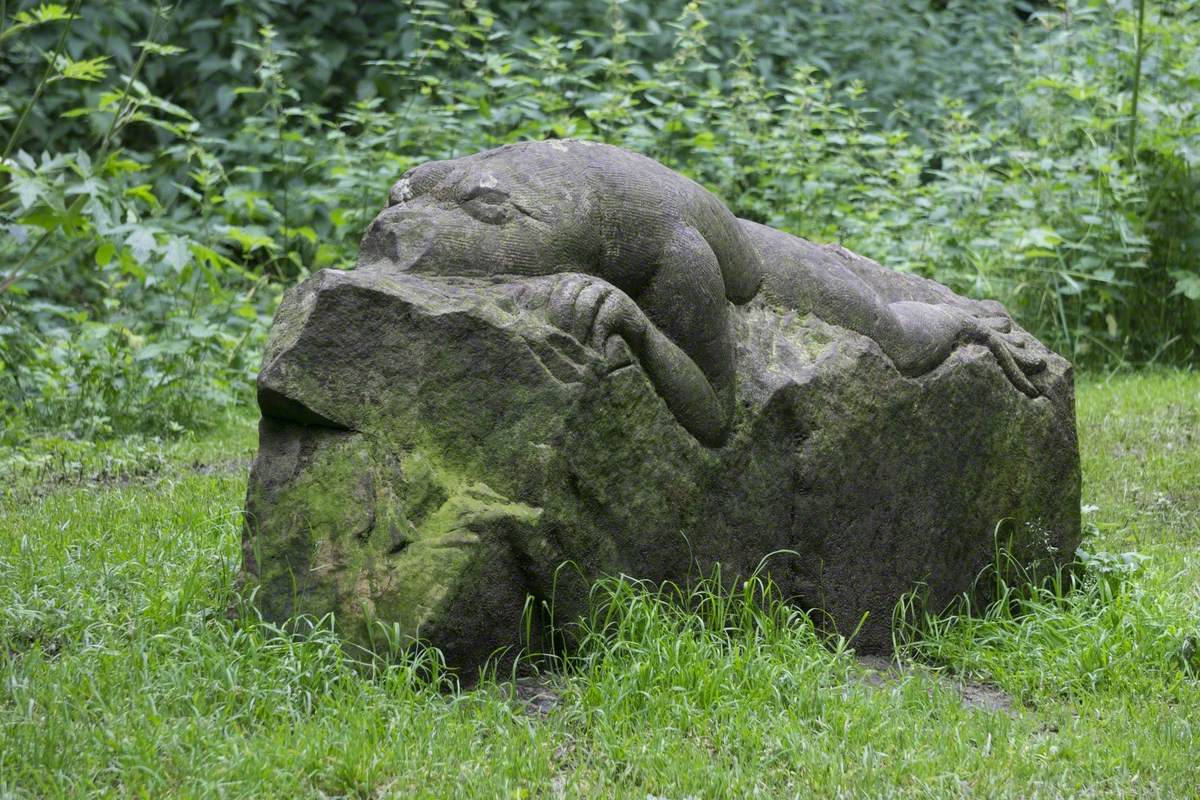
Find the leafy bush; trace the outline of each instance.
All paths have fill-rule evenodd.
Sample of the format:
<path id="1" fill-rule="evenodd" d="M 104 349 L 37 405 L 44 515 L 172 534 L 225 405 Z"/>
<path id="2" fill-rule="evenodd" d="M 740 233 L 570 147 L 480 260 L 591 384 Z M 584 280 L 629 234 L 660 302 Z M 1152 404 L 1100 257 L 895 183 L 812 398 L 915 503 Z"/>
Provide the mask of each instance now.
<path id="1" fill-rule="evenodd" d="M 32 428 L 70 429 L 80 435 L 202 427 L 249 392 L 257 353 L 280 289 L 318 268 L 350 266 L 360 235 L 398 173 L 424 159 L 453 157 L 518 139 L 573 136 L 602 140 L 644 152 L 712 187 L 739 214 L 817 239 L 840 241 L 890 266 L 930 275 L 970 294 L 1000 297 L 1035 334 L 1082 363 L 1189 362 L 1200 343 L 1196 89 L 1200 74 L 1196 0 L 1156 4 L 1142 22 L 1128 1 L 1069 0 L 1048 13 L 1029 6 L 956 2 L 845 3 L 551 2 L 507 3 L 412 1 L 398 13 L 384 4 L 279 4 L 256 0 L 162 8 L 145 1 L 71 6 L 26 3 L 0 27 L 0 58 L 13 76 L 0 91 L 5 150 L 0 169 L 0 408 L 9 440 Z"/>
<path id="2" fill-rule="evenodd" d="M 1088 362 L 1155 362 L 1192 363 L 1200 345 L 1200 222 L 1196 168 L 1200 163 L 1200 29 L 1194 23 L 1200 7 L 1194 0 L 1160 4 L 1140 22 L 1136 4 L 1096 2 L 1068 2 L 1061 11 L 1036 17 L 1046 32 L 1033 46 L 1019 51 L 1013 89 L 987 127 L 990 136 L 1005 146 L 1008 156 L 991 169 L 1004 169 L 1008 186 L 995 193 L 1001 213 L 1024 233 L 1000 239 L 1008 265 L 980 264 L 985 279 L 978 289 L 1006 297 L 1025 321 L 1071 357 Z"/>
<path id="3" fill-rule="evenodd" d="M 249 384 L 254 350 L 276 291 L 228 255 L 240 255 L 222 242 L 237 237 L 237 227 L 215 223 L 215 208 L 226 200 L 221 192 L 224 171 L 199 134 L 201 127 L 188 111 L 152 93 L 140 79 L 143 66 L 154 58 L 171 58 L 178 49 L 155 41 L 165 19 L 156 14 L 129 74 L 110 78 L 105 59 L 76 60 L 62 46 L 51 55 L 34 98 L 60 81 L 100 82 L 102 90 L 86 105 L 65 112 L 71 118 L 87 119 L 99 134 L 81 139 L 76 149 L 35 156 L 20 147 L 27 117 L 22 112 L 8 137 L 1 170 L 7 179 L 4 211 L 11 221 L 0 247 L 11 267 L 0 280 L 0 346 L 6 422 L 0 437 L 12 438 L 29 426 L 62 426 L 87 437 L 135 429 L 163 431 L 212 421 L 214 411 L 229 406 Z M 137 127 L 148 127 L 167 138 L 159 150 L 139 153 L 122 145 L 123 138 Z M 71 26 L 79 20 L 63 7 L 42 6 L 27 19 Z"/>

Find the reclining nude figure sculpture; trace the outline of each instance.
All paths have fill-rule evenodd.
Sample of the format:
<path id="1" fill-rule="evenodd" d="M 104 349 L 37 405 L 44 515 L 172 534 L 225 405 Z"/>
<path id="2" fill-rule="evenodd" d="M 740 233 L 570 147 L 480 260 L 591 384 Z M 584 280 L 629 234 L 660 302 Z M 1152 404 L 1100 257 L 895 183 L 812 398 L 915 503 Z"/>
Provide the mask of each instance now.
<path id="1" fill-rule="evenodd" d="M 870 651 L 889 648 L 891 611 L 900 595 L 922 582 L 936 606 L 965 591 L 994 554 L 996 526 L 1005 524 L 1016 555 L 1028 565 L 1053 563 L 1073 551 L 1079 535 L 1079 478 L 1070 365 L 1016 326 L 999 303 L 962 298 L 934 281 L 890 271 L 839 246 L 821 246 L 736 216 L 704 187 L 644 156 L 603 144 L 568 140 L 520 143 L 411 169 L 391 187 L 388 206 L 369 224 L 354 271 L 322 270 L 288 293 L 278 311 L 259 375 L 260 447 L 248 489 L 243 565 L 266 618 L 334 612 L 347 636 L 362 643 L 375 620 L 441 647 L 452 664 L 476 667 L 497 647 L 514 645 L 529 596 L 569 618 L 585 607 L 590 580 L 608 573 L 678 583 L 719 563 L 725 576 L 747 575 L 774 552 L 776 586 Z M 560 575 L 568 562 L 582 579 L 570 585 Z"/>
<path id="2" fill-rule="evenodd" d="M 1033 398 L 1039 393 L 1027 376 L 1044 367 L 1044 360 L 1028 352 L 1029 335 L 1013 332 L 1007 313 L 997 303 L 937 304 L 886 298 L 840 261 L 855 258 L 845 250 L 841 259 L 826 259 L 816 272 L 793 236 L 734 216 L 719 199 L 698 184 L 648 158 L 611 146 L 583 141 L 557 140 L 516 144 L 450 161 L 427 162 L 409 171 L 390 189 L 389 207 L 374 220 L 363 242 L 359 264 L 432 275 L 563 275 L 548 300 L 550 318 L 564 330 L 620 362 L 619 337 L 633 351 L 680 423 L 706 446 L 723 444 L 733 413 L 734 344 L 727 306 L 759 299 L 784 308 L 810 310 L 824 320 L 874 339 L 902 373 L 916 376 L 937 367 L 960 343 L 977 342 L 988 346 L 1013 386 Z"/>

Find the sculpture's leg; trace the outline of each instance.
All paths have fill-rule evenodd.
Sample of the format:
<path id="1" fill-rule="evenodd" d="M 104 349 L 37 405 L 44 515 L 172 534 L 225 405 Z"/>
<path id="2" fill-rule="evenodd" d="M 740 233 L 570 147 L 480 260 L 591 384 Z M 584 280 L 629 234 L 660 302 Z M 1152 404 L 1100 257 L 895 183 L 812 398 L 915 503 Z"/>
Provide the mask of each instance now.
<path id="1" fill-rule="evenodd" d="M 812 313 L 827 323 L 853 330 L 874 340 L 902 373 L 913 378 L 938 367 L 960 343 L 973 342 L 988 346 L 1011 384 L 1033 398 L 1041 393 L 1028 377 L 1044 369 L 1046 361 L 1036 353 L 1031 336 L 1014 328 L 1003 306 L 993 301 L 975 301 L 960 305 L 912 300 L 890 301 L 847 265 L 859 258 L 841 248 L 819 247 L 753 222 L 741 220 L 742 229 L 757 246 L 763 257 L 766 271 L 760 297 L 768 303 Z"/>
<path id="2" fill-rule="evenodd" d="M 871 288 L 850 272 L 825 271 L 820 281 L 811 279 L 796 282 L 818 315 L 827 322 L 850 328 L 875 340 L 903 374 L 910 375 L 924 374 L 941 364 L 957 346 L 965 342 L 979 343 L 988 347 L 1012 384 L 1028 396 L 1037 397 L 1040 393 L 1027 376 L 1035 374 L 1045 366 L 1044 360 L 1026 348 L 1032 337 L 1012 329 L 1012 321 L 998 303 L 980 304 L 978 314 L 954 306 L 914 301 L 899 301 L 885 304 Z"/>
<path id="3" fill-rule="evenodd" d="M 942 363 L 957 346 L 966 342 L 980 343 L 988 347 L 1012 384 L 1028 396 L 1037 397 L 1040 393 L 1028 378 L 1045 367 L 1045 361 L 1026 348 L 1032 337 L 1012 329 L 1012 322 L 1000 304 L 993 302 L 979 303 L 977 312 L 949 305 L 912 301 L 885 302 L 870 286 L 848 269 L 834 269 L 826 265 L 819 273 L 799 269 L 793 274 L 774 277 L 773 291 L 799 306 L 806 302 L 822 320 L 856 331 L 875 340 L 901 372 L 911 376 L 925 374 Z"/>

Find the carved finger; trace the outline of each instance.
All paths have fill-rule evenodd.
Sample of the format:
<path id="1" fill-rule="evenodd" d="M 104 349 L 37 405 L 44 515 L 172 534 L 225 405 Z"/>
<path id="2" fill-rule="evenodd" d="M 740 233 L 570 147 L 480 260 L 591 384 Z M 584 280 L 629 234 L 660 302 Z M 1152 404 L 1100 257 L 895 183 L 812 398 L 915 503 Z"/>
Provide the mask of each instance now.
<path id="1" fill-rule="evenodd" d="M 507 296 L 520 308 L 531 311 L 535 311 L 546 307 L 556 283 L 542 279 L 536 279 L 508 285 L 505 289 Z"/>
<path id="2" fill-rule="evenodd" d="M 611 371 L 634 363 L 634 357 L 626 340 L 622 336 L 614 335 L 609 337 L 604 347 L 605 363 Z"/>
<path id="3" fill-rule="evenodd" d="M 1031 339 L 1025 332 L 1018 330 L 1008 330 L 1010 331 L 1000 332 L 1002 334 L 1001 338 L 1012 348 L 1024 349 L 1029 346 Z"/>
<path id="4" fill-rule="evenodd" d="M 576 298 L 574 304 L 574 318 L 571 333 L 580 343 L 586 343 L 590 341 L 593 327 L 602 304 L 611 291 L 611 287 L 604 283 L 597 281 L 593 281 L 584 286 Z"/>
<path id="5" fill-rule="evenodd" d="M 1021 367 L 1014 358 L 1012 350 L 1008 347 L 1006 342 L 999 336 L 988 336 L 987 343 L 989 348 L 996 358 L 998 363 L 1010 381 L 1017 388 L 1029 397 L 1034 398 L 1038 397 L 1041 393 L 1030 381 Z"/>
<path id="6" fill-rule="evenodd" d="M 1028 376 L 1042 371 L 1047 365 L 1042 348 L 1032 336 L 1024 331 L 1015 330 L 1003 336 L 1003 340 L 1007 344 L 1014 359 Z"/>
<path id="7" fill-rule="evenodd" d="M 1002 316 L 1008 318 L 1009 316 L 1006 310 L 1002 304 L 994 300 L 987 299 L 976 301 L 978 306 L 982 308 L 988 316 Z"/>
<path id="8" fill-rule="evenodd" d="M 1012 346 L 1027 349 L 1037 349 L 1041 347 L 1040 343 L 1032 335 L 1025 331 L 1020 329 L 1014 329 L 1004 335 L 1004 339 Z"/>
<path id="9" fill-rule="evenodd" d="M 1018 364 L 1026 375 L 1031 375 L 1036 374 L 1042 371 L 1046 368 L 1046 361 L 1042 356 L 1030 351 L 1026 349 L 1014 349 L 1009 351 L 1013 358 Z"/>
<path id="10" fill-rule="evenodd" d="M 597 308 L 592 322 L 588 344 L 601 352 L 606 352 L 606 344 L 610 337 L 619 333 L 619 328 L 621 324 L 621 294 L 615 291 L 610 291 L 603 299 Z"/>
<path id="11" fill-rule="evenodd" d="M 592 328 L 592 346 L 604 353 L 609 366 L 614 369 L 632 362 L 632 352 L 641 348 L 647 323 L 641 311 L 632 300 L 618 290 L 613 289 L 605 298 L 597 312 Z"/>
<path id="12" fill-rule="evenodd" d="M 548 307 L 548 318 L 551 323 L 565 332 L 573 333 L 575 313 L 575 301 L 587 284 L 586 279 L 582 276 L 572 274 L 563 276 L 552 290 Z"/>

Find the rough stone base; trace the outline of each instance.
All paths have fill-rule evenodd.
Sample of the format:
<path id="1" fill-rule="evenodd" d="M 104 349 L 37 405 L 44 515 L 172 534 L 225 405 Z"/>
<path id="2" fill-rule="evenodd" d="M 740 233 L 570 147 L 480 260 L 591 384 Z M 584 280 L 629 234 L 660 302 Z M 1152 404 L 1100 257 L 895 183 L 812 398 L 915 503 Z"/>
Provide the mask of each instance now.
<path id="1" fill-rule="evenodd" d="M 498 648 L 518 646 L 526 602 L 553 604 L 559 623 L 584 610 L 590 580 L 608 573 L 682 582 L 717 565 L 729 581 L 752 573 L 769 554 L 765 569 L 785 594 L 846 635 L 859 630 L 851 645 L 866 653 L 889 649 L 892 611 L 900 595 L 923 583 L 934 608 L 964 592 L 993 557 L 998 525 L 1020 561 L 1047 566 L 1072 554 L 1079 535 L 1079 478 L 1071 370 L 1064 360 L 1047 352 L 1048 368 L 1035 378 L 1043 396 L 1032 400 L 1013 388 L 986 347 L 963 345 L 936 371 L 917 379 L 902 376 L 871 339 L 808 316 L 755 303 L 737 309 L 738 407 L 734 433 L 719 450 L 703 447 L 679 425 L 636 362 L 617 368 L 546 321 L 544 310 L 522 303 L 545 277 L 517 282 L 322 270 L 285 297 L 260 375 L 261 444 L 251 475 L 244 540 L 245 566 L 267 619 L 334 612 L 342 634 L 370 647 L 384 629 L 429 640 L 457 666 L 476 666 Z M 895 276 L 910 292 L 945 299 L 946 289 L 910 276 Z"/>

